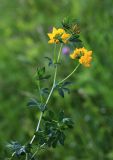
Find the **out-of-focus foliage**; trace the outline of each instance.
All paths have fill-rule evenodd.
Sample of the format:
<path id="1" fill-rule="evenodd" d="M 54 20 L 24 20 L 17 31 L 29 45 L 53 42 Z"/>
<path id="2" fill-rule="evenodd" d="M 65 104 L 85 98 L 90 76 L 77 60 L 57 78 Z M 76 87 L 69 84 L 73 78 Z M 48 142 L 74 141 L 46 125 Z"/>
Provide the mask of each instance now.
<path id="1" fill-rule="evenodd" d="M 56 113 L 61 109 L 65 110 L 67 114 L 71 116 L 74 121 L 74 130 L 69 134 L 64 147 L 59 146 L 57 149 L 41 153 L 40 159 L 53 160 L 51 159 L 58 160 L 60 159 L 65 160 L 74 160 L 78 159 L 83 160 L 93 160 L 97 159 L 102 160 L 113 160 L 113 104 L 112 100 L 113 94 L 113 85 L 112 81 L 113 77 L 113 65 L 112 61 L 113 57 L 113 47 L 112 43 L 113 35 L 112 25 L 113 13 L 113 0 L 105 0 L 101 1 L 95 0 L 89 1 L 91 0 L 59 0 L 55 1 L 49 0 L 50 1 L 42 0 L 13 0 L 9 1 L 5 0 L 1 0 L 0 5 L 0 74 L 0 149 L 0 159 L 7 158 L 9 154 L 5 146 L 10 140 L 18 140 L 23 143 L 27 141 L 32 137 L 37 121 L 37 110 L 29 110 L 26 106 L 29 97 L 33 97 L 37 92 L 35 81 L 35 75 L 37 66 L 42 65 L 44 57 L 52 54 L 53 48 L 47 44 L 47 38 L 46 33 L 50 31 L 52 26 L 59 26 L 63 17 L 68 16 L 72 16 L 80 21 L 82 33 L 82 38 L 88 48 L 93 50 L 94 54 L 92 67 L 90 69 L 86 69 L 81 66 L 73 78 L 74 84 L 71 94 L 64 99 L 60 97 L 60 102 L 56 101 L 59 95 L 55 92 L 53 99 L 50 103 L 50 108 L 53 107 Z M 67 57 L 63 55 L 63 62 L 62 69 L 58 73 L 63 77 L 75 66 L 69 62 Z"/>

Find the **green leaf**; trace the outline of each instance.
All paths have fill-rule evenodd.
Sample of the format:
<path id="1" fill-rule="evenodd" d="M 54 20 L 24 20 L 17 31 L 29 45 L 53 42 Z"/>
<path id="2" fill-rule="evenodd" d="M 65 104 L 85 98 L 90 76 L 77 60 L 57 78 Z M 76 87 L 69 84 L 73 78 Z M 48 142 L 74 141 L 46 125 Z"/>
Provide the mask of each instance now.
<path id="1" fill-rule="evenodd" d="M 73 83 L 71 82 L 67 81 L 63 83 L 62 86 L 64 87 L 68 85 L 71 85 Z"/>
<path id="2" fill-rule="evenodd" d="M 71 84 L 73 83 L 71 82 L 68 82 L 68 81 L 57 85 L 57 83 L 55 88 L 58 90 L 59 95 L 64 98 L 65 93 L 66 91 L 69 95 L 70 91 L 71 90 L 66 87 L 67 86 Z"/>
<path id="3" fill-rule="evenodd" d="M 71 34 L 73 35 L 69 38 L 70 41 L 75 39 L 79 38 L 79 35 L 75 34 Z"/>
<path id="4" fill-rule="evenodd" d="M 45 73 L 45 67 L 41 67 L 43 68 L 39 68 L 38 67 L 37 72 L 39 79 L 42 78 Z"/>
<path id="5" fill-rule="evenodd" d="M 52 120 L 54 117 L 55 116 L 53 111 L 49 110 L 49 116 Z"/>
<path id="6" fill-rule="evenodd" d="M 52 143 L 52 147 L 55 148 L 56 148 L 58 141 L 57 137 L 55 140 L 55 137 Z"/>
<path id="7" fill-rule="evenodd" d="M 62 132 L 60 132 L 59 141 L 60 144 L 63 145 L 64 145 L 65 138 L 66 138 L 64 133 Z"/>
<path id="8" fill-rule="evenodd" d="M 60 96 L 64 98 L 64 92 L 62 88 L 58 88 L 58 92 Z"/>
<path id="9" fill-rule="evenodd" d="M 44 131 L 43 130 L 39 130 L 39 131 L 35 133 L 36 139 L 40 145 L 41 145 L 47 142 L 46 136 Z"/>
<path id="10" fill-rule="evenodd" d="M 73 124 L 74 124 L 72 120 L 70 119 L 72 118 L 63 118 L 62 122 L 69 128 L 73 128 Z"/>
<path id="11" fill-rule="evenodd" d="M 41 76 L 40 80 L 45 80 L 50 78 L 52 76 L 50 75 L 46 75 L 42 77 Z"/>
<path id="12" fill-rule="evenodd" d="M 25 149 L 26 153 L 31 153 L 32 146 L 30 145 L 32 144 L 27 143 L 29 144 L 25 145 Z"/>
<path id="13" fill-rule="evenodd" d="M 66 117 L 65 116 L 63 111 L 62 111 L 57 115 L 55 115 L 53 111 L 49 110 L 51 111 L 46 112 L 46 115 L 43 116 L 43 123 L 42 128 L 43 130 L 41 131 L 41 135 L 39 135 L 40 141 L 38 142 L 43 143 L 47 143 L 45 144 L 49 147 L 51 147 L 55 148 L 57 146 L 58 142 L 62 145 L 64 145 L 65 137 L 66 139 L 64 132 L 66 130 L 70 128 L 72 128 L 73 123 L 71 119 Z M 40 134 L 39 132 L 38 134 Z"/>
<path id="14" fill-rule="evenodd" d="M 64 111 L 60 111 L 59 115 L 59 119 L 58 117 L 59 121 L 62 121 L 65 116 L 64 115 Z"/>
<path id="15" fill-rule="evenodd" d="M 44 112 L 46 108 L 45 104 L 39 103 L 41 104 L 37 107 L 41 110 L 40 111 Z"/>
<path id="16" fill-rule="evenodd" d="M 45 80 L 50 78 L 52 76 L 50 75 L 45 75 L 45 67 L 41 67 L 43 68 L 38 68 L 37 71 L 37 80 Z"/>
<path id="17" fill-rule="evenodd" d="M 36 99 L 30 99 L 30 100 L 27 104 L 28 107 L 36 107 L 40 104 L 39 103 Z"/>
<path id="18" fill-rule="evenodd" d="M 66 30 L 68 33 L 73 34 L 74 33 L 79 34 L 80 33 L 79 29 L 80 31 L 79 26 L 79 24 L 77 19 L 69 18 L 71 17 L 67 17 L 63 19 L 62 25 L 65 31 Z"/>
<path id="19" fill-rule="evenodd" d="M 74 42 L 83 42 L 79 39 L 79 35 L 73 34 L 75 35 L 72 35 L 69 39 L 69 41 Z"/>
<path id="20" fill-rule="evenodd" d="M 66 88 L 63 88 L 63 91 L 68 93 L 69 94 L 70 93 L 70 89 Z"/>
<path id="21" fill-rule="evenodd" d="M 44 57 L 49 61 L 48 66 L 54 65 L 53 64 L 53 60 L 49 57 Z"/>
<path id="22" fill-rule="evenodd" d="M 23 146 L 19 143 L 16 141 L 12 141 L 6 146 L 9 148 L 14 152 L 15 152 L 17 156 L 22 155 L 26 153 L 25 146 Z"/>
<path id="23" fill-rule="evenodd" d="M 49 88 L 43 88 L 42 87 L 41 92 L 42 95 L 49 94 Z"/>
<path id="24" fill-rule="evenodd" d="M 38 100 L 32 99 L 30 99 L 30 100 L 27 104 L 28 107 L 36 107 L 41 111 L 43 112 L 46 108 L 45 104 L 42 103 L 37 101 Z"/>
<path id="25" fill-rule="evenodd" d="M 69 17 L 65 17 L 62 22 L 62 25 L 65 30 L 69 30 L 71 27 Z"/>

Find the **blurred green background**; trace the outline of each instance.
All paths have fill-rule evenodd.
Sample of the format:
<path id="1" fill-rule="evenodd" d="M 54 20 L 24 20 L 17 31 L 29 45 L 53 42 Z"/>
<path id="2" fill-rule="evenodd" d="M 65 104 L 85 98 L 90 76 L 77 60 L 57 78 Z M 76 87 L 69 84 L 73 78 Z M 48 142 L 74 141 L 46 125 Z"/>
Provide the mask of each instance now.
<path id="1" fill-rule="evenodd" d="M 37 90 L 34 76 L 38 65 L 44 63 L 44 56 L 52 54 L 53 46 L 48 44 L 47 34 L 52 26 L 58 27 L 62 19 L 66 16 L 73 17 L 79 19 L 81 26 L 81 37 L 87 49 L 92 49 L 94 54 L 92 66 L 90 69 L 80 67 L 72 79 L 75 81 L 71 94 L 64 99 L 55 94 L 51 102 L 51 106 L 56 111 L 62 108 L 65 110 L 66 114 L 71 116 L 75 124 L 73 130 L 67 134 L 67 139 L 64 147 L 60 146 L 56 149 L 40 153 L 40 159 L 47 160 L 94 160 L 113 160 L 113 81 L 112 83 L 113 77 L 113 0 L 62 0 L 15 0 L 0 0 L 0 159 L 4 159 L 9 156 L 9 154 L 5 146 L 11 140 L 17 140 L 23 144 L 27 142 L 33 135 L 37 120 L 36 110 L 27 109 L 26 104 L 29 99 L 37 95 Z M 74 65 L 71 65 L 67 58 L 65 58 L 59 76 L 65 75 L 73 69 Z"/>

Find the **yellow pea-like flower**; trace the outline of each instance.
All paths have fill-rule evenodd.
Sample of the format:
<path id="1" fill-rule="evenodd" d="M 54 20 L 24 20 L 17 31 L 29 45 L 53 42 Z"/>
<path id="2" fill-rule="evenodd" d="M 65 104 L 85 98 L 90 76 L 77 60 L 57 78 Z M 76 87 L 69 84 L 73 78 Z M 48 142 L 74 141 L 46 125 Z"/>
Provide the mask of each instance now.
<path id="1" fill-rule="evenodd" d="M 70 38 L 71 35 L 65 32 L 65 30 L 61 28 L 57 29 L 54 27 L 53 28 L 52 33 L 48 33 L 48 37 L 51 39 L 47 42 L 51 44 L 54 43 L 58 44 L 60 42 L 59 39 L 60 38 L 63 43 L 67 43 L 69 38 Z"/>
<path id="2" fill-rule="evenodd" d="M 82 47 L 84 48 L 76 48 L 72 54 L 70 54 L 70 58 L 73 59 L 77 59 L 78 58 L 79 59 L 79 63 L 85 66 L 86 67 L 90 67 L 91 66 L 92 56 L 92 51 L 90 50 L 89 52 L 86 48 Z"/>

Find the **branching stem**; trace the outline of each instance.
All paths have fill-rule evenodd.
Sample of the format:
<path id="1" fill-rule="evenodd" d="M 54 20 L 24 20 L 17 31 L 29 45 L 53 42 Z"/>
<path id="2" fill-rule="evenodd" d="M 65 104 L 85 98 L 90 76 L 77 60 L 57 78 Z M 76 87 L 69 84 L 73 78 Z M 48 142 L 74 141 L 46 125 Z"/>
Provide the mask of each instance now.
<path id="1" fill-rule="evenodd" d="M 57 73 L 58 65 L 60 58 L 61 54 L 62 44 L 61 44 L 58 55 L 55 67 L 55 69 L 53 81 L 52 87 L 45 103 L 44 108 L 46 107 L 54 90 L 55 86 L 56 88 L 56 79 Z M 62 80 L 59 82 L 57 84 L 58 85 L 62 83 L 72 76 L 79 66 L 81 64 L 78 64 L 71 73 Z M 36 132 L 40 131 L 39 130 L 40 125 L 44 112 L 41 112 L 40 115 L 38 123 L 36 128 Z M 34 134 L 30 142 L 30 144 L 32 144 L 36 136 L 34 135 L 36 134 Z M 39 93 L 41 89 L 40 87 L 40 83 L 38 80 L 38 85 Z M 31 159 L 37 154 L 39 147 L 33 155 Z M 41 102 L 43 101 L 43 97 L 42 96 L 40 92 L 40 98 Z M 16 153 L 14 152 L 11 157 L 10 160 L 12 160 L 12 159 Z M 28 159 L 28 155 L 26 155 L 26 160 Z M 56 49 L 56 44 L 55 46 L 55 48 L 54 53 Z M 54 59 L 55 57 L 55 52 L 54 54 Z M 41 147 L 44 145 L 40 146 Z"/>
<path id="2" fill-rule="evenodd" d="M 53 81 L 53 84 L 49 94 L 45 103 L 44 108 L 46 107 L 53 92 L 55 85 L 56 81 L 57 69 L 58 67 L 56 63 L 55 69 Z M 38 123 L 36 128 L 36 132 L 38 132 L 42 118 L 44 112 L 41 112 L 40 115 Z M 61 52 L 62 46 L 62 44 L 61 44 L 58 55 L 57 62 L 58 63 L 60 59 Z M 30 142 L 30 144 L 32 144 L 36 136 L 34 134 Z M 56 46 L 55 45 L 55 47 L 56 47 Z"/>

